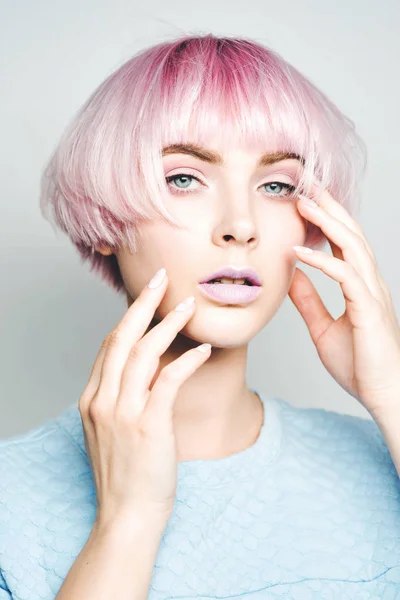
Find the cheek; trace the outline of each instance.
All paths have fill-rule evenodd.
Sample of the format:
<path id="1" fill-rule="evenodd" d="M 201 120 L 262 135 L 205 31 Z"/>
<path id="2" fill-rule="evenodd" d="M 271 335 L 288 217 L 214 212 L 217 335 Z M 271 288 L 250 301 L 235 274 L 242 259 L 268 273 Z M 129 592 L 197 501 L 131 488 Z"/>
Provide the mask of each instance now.
<path id="1" fill-rule="evenodd" d="M 286 289 L 290 284 L 297 261 L 297 256 L 293 248 L 294 245 L 303 245 L 307 232 L 307 222 L 293 207 L 289 207 L 294 210 L 287 211 L 285 215 L 282 214 L 276 215 L 274 219 L 270 219 L 260 240 L 263 249 L 262 254 L 270 259 L 265 266 L 273 285 L 276 290 L 281 289 L 284 298 L 286 293 Z"/>
<path id="2" fill-rule="evenodd" d="M 155 222 L 145 223 L 141 225 L 137 239 L 136 251 L 131 253 L 126 246 L 117 253 L 118 262 L 123 280 L 132 295 L 136 297 L 150 279 L 165 261 L 169 249 L 174 247 L 173 234 L 160 224 Z"/>
<path id="3" fill-rule="evenodd" d="M 297 245 L 304 240 L 307 232 L 307 222 L 300 214 L 295 207 L 291 206 L 288 211 L 281 211 L 280 214 L 270 215 L 266 228 L 267 234 L 267 240 L 273 239 L 278 245 Z"/>
<path id="4" fill-rule="evenodd" d="M 150 257 L 159 255 L 163 256 L 169 250 L 179 241 L 179 235 L 182 230 L 176 229 L 165 223 L 155 221 L 148 224 L 140 230 L 140 234 L 138 250 L 138 255 L 141 259 L 146 260 Z"/>
<path id="5" fill-rule="evenodd" d="M 174 228 L 167 223 L 159 222 L 154 222 L 141 231 L 140 241 L 138 247 L 138 252 L 130 257 L 131 264 L 136 264 L 141 269 L 145 269 L 146 273 L 152 270 L 156 271 L 162 264 L 170 273 L 170 277 L 174 273 L 179 273 L 182 268 L 182 260 L 186 255 L 188 258 L 195 255 L 196 242 L 194 231 L 181 228 Z"/>

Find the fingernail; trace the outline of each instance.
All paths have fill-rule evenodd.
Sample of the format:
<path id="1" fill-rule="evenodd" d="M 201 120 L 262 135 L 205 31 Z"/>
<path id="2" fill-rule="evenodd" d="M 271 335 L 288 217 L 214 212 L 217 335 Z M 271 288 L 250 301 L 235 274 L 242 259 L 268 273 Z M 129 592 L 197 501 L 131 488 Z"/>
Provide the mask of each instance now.
<path id="1" fill-rule="evenodd" d="M 301 246 L 293 246 L 293 250 L 294 249 L 299 252 L 306 253 L 308 254 L 313 252 L 314 251 L 310 248 Z"/>
<path id="2" fill-rule="evenodd" d="M 191 296 L 187 298 L 186 299 L 176 306 L 175 311 L 182 311 L 190 307 L 193 303 L 195 299 L 195 297 L 193 296 Z"/>
<path id="3" fill-rule="evenodd" d="M 161 284 L 164 279 L 166 274 L 166 270 L 165 268 L 161 268 L 153 277 L 148 283 L 148 287 L 152 289 L 157 287 Z"/>
<path id="4" fill-rule="evenodd" d="M 207 343 L 205 343 L 195 348 L 199 351 L 203 353 L 208 353 L 211 348 L 211 344 Z"/>

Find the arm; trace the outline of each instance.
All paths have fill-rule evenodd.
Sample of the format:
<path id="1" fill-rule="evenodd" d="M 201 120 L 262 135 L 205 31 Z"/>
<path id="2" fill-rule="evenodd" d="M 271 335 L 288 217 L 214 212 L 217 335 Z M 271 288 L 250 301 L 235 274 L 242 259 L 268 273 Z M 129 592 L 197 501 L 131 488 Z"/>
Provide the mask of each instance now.
<path id="1" fill-rule="evenodd" d="M 113 597 L 122 600 L 146 600 L 158 549 L 167 521 L 154 517 L 127 521 L 101 526 L 95 523 L 87 542 L 73 564 L 57 595 L 55 600 L 108 600 Z"/>

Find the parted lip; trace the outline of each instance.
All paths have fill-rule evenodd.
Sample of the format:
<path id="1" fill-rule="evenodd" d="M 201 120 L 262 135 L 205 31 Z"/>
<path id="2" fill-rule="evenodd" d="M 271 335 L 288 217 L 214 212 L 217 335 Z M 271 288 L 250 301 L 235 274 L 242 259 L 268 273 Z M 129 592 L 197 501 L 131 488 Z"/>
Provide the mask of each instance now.
<path id="1" fill-rule="evenodd" d="M 246 279 L 250 281 L 253 286 L 262 286 L 261 281 L 254 269 L 247 267 L 241 268 L 237 268 L 233 266 L 228 265 L 214 272 L 209 275 L 204 279 L 199 282 L 200 284 L 204 283 L 208 283 L 210 280 L 223 278 L 236 279 Z"/>

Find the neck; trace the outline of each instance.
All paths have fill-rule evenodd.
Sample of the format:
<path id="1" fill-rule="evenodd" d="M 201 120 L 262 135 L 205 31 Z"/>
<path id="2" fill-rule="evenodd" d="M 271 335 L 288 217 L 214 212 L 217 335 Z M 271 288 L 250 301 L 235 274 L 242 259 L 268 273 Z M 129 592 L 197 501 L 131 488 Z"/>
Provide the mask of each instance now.
<path id="1" fill-rule="evenodd" d="M 234 348 L 213 348 L 210 358 L 186 380 L 179 388 L 173 407 L 174 428 L 177 444 L 178 462 L 188 460 L 222 458 L 243 450 L 252 445 L 258 438 L 264 417 L 263 405 L 259 397 L 248 389 L 246 382 L 246 369 L 248 344 Z M 150 386 L 150 391 L 162 368 L 191 348 L 199 344 L 179 333 L 174 341 L 160 359 L 160 363 Z"/>

